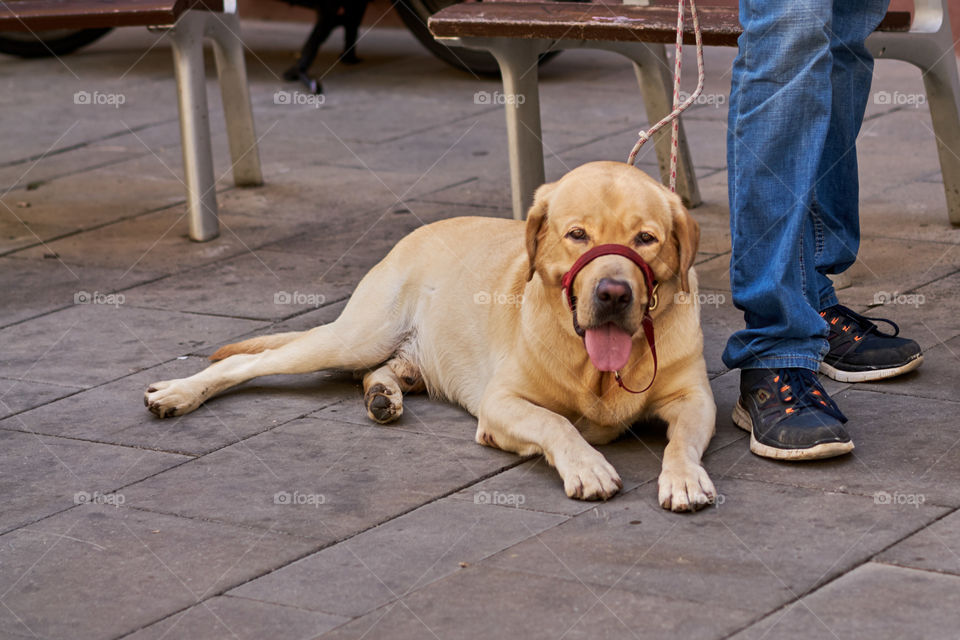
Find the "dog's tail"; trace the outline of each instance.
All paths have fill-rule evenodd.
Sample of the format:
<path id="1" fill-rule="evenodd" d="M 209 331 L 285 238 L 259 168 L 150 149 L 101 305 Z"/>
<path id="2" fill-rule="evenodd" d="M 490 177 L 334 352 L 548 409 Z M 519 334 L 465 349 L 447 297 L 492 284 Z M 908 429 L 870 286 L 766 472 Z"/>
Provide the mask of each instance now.
<path id="1" fill-rule="evenodd" d="M 236 343 L 226 345 L 221 347 L 208 358 L 212 361 L 216 361 L 224 359 L 232 355 L 239 354 L 255 354 L 270 349 L 281 347 L 307 333 L 306 331 L 296 331 L 263 336 L 253 338 Z"/>

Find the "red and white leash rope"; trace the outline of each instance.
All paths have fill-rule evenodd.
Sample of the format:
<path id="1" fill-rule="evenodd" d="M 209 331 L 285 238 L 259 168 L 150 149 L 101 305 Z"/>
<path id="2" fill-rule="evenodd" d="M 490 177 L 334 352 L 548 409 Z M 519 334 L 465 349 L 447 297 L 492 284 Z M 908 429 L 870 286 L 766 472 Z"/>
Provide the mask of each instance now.
<path id="1" fill-rule="evenodd" d="M 674 85 L 673 94 L 673 111 L 646 131 L 641 131 L 637 142 L 628 157 L 627 163 L 633 166 L 640 148 L 658 131 L 668 123 L 672 122 L 672 136 L 670 162 L 670 177 L 669 186 L 672 191 L 676 192 L 676 182 L 679 128 L 679 115 L 691 105 L 702 93 L 705 75 L 704 70 L 702 37 L 695 0 L 690 0 L 690 8 L 692 16 L 696 46 L 698 74 L 698 82 L 696 90 L 681 103 L 680 96 L 684 15 L 684 0 L 679 0 L 678 5 L 677 34 L 675 53 Z"/>

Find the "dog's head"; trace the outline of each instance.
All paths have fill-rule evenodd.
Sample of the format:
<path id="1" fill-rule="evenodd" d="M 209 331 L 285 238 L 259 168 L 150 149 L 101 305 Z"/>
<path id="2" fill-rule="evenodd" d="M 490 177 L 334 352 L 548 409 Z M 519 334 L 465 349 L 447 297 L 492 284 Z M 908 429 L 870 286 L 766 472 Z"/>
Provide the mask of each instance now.
<path id="1" fill-rule="evenodd" d="M 699 244 L 699 227 L 683 206 L 679 198 L 641 171 L 624 163 L 610 162 L 593 162 L 577 168 L 556 182 L 545 184 L 537 190 L 527 221 L 526 244 L 529 257 L 529 279 L 537 273 L 547 287 L 560 287 L 563 275 L 581 255 L 594 246 L 605 244 L 623 244 L 636 251 L 650 266 L 657 282 L 675 284 L 670 289 L 690 293 L 689 273 Z M 573 284 L 573 293 L 577 298 L 576 321 L 586 333 L 585 341 L 591 360 L 599 370 L 616 370 L 625 364 L 648 303 L 648 293 L 642 271 L 626 257 L 605 254 L 590 262 L 578 274 Z"/>

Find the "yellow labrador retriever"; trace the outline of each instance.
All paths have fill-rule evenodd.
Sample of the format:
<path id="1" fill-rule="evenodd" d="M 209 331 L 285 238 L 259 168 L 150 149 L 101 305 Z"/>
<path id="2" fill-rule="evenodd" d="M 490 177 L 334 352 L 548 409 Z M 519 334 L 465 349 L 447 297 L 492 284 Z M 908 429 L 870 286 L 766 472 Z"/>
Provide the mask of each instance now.
<path id="1" fill-rule="evenodd" d="M 526 222 L 486 218 L 453 218 L 425 226 L 405 237 L 360 283 L 337 321 L 306 331 L 263 336 L 220 348 L 210 359 L 219 361 L 192 377 L 154 383 L 146 390 L 145 405 L 160 418 L 185 414 L 219 392 L 258 376 L 335 369 L 366 371 L 363 385 L 368 415 L 383 424 L 402 415 L 402 392 L 423 390 L 458 403 L 478 418 L 476 442 L 527 456 L 541 454 L 561 474 L 567 496 L 583 499 L 609 499 L 623 486 L 617 472 L 592 445 L 613 441 L 638 419 L 657 415 L 669 424 L 659 483 L 659 503 L 665 508 L 685 512 L 713 502 L 716 490 L 700 462 L 715 426 L 715 406 L 705 366 L 693 263 L 700 231 L 677 197 L 637 168 L 614 161 L 585 164 L 537 191 Z M 602 254 L 581 265 L 567 292 L 561 282 L 579 257 L 598 245 L 616 245 L 619 253 Z M 645 316 L 652 335 L 648 344 Z"/>

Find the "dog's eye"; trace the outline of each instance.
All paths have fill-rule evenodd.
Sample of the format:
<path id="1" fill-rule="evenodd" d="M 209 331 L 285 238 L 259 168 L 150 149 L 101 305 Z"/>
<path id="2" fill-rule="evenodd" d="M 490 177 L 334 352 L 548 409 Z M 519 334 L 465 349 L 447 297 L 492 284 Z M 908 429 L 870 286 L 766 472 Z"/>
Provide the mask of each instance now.
<path id="1" fill-rule="evenodd" d="M 576 241 L 583 241 L 588 239 L 588 235 L 584 229 L 576 227 L 567 232 L 566 237 Z"/>
<path id="2" fill-rule="evenodd" d="M 647 232 L 642 232 L 637 235 L 635 239 L 635 243 L 639 245 L 646 245 L 651 244 L 657 241 L 656 237 L 651 234 Z"/>

